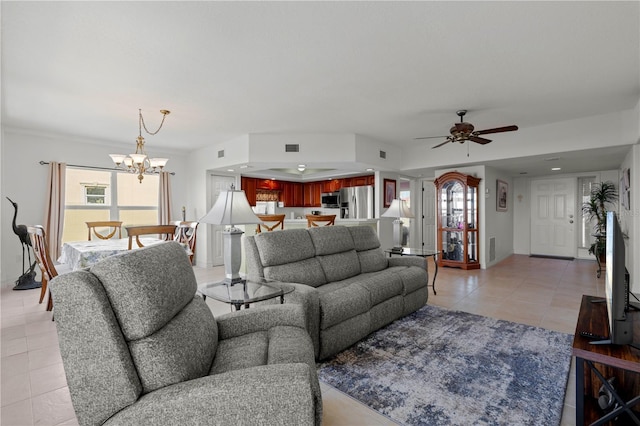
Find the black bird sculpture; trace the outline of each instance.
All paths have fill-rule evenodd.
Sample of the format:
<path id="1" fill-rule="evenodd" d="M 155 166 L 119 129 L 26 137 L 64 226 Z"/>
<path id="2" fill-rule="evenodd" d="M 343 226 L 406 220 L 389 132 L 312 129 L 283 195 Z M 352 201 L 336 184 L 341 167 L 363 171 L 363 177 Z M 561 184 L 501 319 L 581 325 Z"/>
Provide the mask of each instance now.
<path id="1" fill-rule="evenodd" d="M 41 287 L 41 283 L 34 280 L 35 276 L 35 270 L 36 261 L 32 265 L 30 254 L 31 241 L 28 233 L 27 226 L 22 224 L 18 225 L 17 226 L 16 221 L 18 210 L 18 204 L 10 199 L 9 197 L 5 197 L 10 201 L 14 208 L 14 214 L 12 222 L 12 228 L 15 234 L 18 236 L 22 246 L 22 267 L 23 273 L 16 282 L 15 290 L 20 289 L 29 289 Z M 25 248 L 26 250 L 30 267 L 25 272 Z"/>

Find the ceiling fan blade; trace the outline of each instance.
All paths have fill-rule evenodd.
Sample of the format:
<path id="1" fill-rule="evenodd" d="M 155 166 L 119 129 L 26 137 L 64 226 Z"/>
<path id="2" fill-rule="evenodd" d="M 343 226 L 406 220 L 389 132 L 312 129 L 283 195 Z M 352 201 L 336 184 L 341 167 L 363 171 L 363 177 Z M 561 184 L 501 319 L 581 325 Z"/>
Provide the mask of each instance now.
<path id="1" fill-rule="evenodd" d="M 451 142 L 450 140 L 446 140 L 446 141 L 441 143 L 437 145 L 432 147 L 432 149 L 437 148 L 446 144 L 447 143 Z"/>
<path id="2" fill-rule="evenodd" d="M 477 131 L 474 131 L 473 134 L 474 136 L 493 133 L 498 133 L 505 132 L 514 131 L 518 130 L 518 126 L 514 125 L 510 125 L 512 126 L 507 126 L 496 128 Z"/>
<path id="3" fill-rule="evenodd" d="M 444 138 L 448 136 L 444 135 L 443 136 L 439 136 L 425 137 L 419 137 L 413 139 L 415 140 L 429 139 L 436 138 Z"/>
<path id="4" fill-rule="evenodd" d="M 487 144 L 491 142 L 491 140 L 475 136 L 469 136 L 469 140 L 481 144 Z"/>

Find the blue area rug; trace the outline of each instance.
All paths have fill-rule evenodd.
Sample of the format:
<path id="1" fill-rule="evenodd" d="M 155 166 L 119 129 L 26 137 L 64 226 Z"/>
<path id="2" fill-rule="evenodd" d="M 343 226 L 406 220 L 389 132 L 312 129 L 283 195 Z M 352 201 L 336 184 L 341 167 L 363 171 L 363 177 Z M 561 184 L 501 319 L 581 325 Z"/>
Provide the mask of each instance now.
<path id="1" fill-rule="evenodd" d="M 560 423 L 571 358 L 572 335 L 433 306 L 426 306 L 418 311 L 385 327 L 324 363 L 318 364 L 320 380 L 334 387 L 397 422 L 409 425 L 556 425 Z"/>

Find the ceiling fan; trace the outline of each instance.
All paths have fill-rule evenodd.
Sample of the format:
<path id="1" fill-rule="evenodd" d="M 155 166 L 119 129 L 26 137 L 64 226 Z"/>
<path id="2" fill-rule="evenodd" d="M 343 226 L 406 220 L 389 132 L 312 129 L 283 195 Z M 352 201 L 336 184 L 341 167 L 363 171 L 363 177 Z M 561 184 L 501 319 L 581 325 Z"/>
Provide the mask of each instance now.
<path id="1" fill-rule="evenodd" d="M 458 142 L 463 143 L 468 140 L 481 144 L 487 144 L 491 142 L 491 140 L 485 138 L 479 137 L 481 135 L 513 131 L 518 130 L 518 126 L 514 125 L 507 126 L 483 130 L 475 131 L 472 124 L 464 121 L 464 117 L 468 110 L 459 110 L 455 113 L 460 117 L 460 122 L 453 125 L 450 129 L 451 135 L 446 136 L 419 137 L 415 140 L 437 138 L 442 138 L 446 137 L 445 141 L 431 148 L 436 148 L 451 142 Z"/>

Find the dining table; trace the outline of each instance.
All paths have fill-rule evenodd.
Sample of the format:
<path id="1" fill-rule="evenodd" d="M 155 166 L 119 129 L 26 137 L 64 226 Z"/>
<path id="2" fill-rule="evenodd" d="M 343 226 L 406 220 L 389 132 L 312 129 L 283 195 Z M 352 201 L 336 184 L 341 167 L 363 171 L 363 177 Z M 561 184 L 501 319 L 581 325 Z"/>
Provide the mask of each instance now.
<path id="1" fill-rule="evenodd" d="M 120 239 L 97 240 L 85 241 L 76 241 L 63 243 L 60 256 L 57 262 L 66 264 L 73 270 L 80 270 L 91 266 L 101 260 L 114 255 L 128 251 L 128 238 Z M 141 237 L 140 240 L 144 246 L 148 246 L 164 242 L 164 240 L 152 237 Z M 134 249 L 138 248 L 134 244 Z"/>

